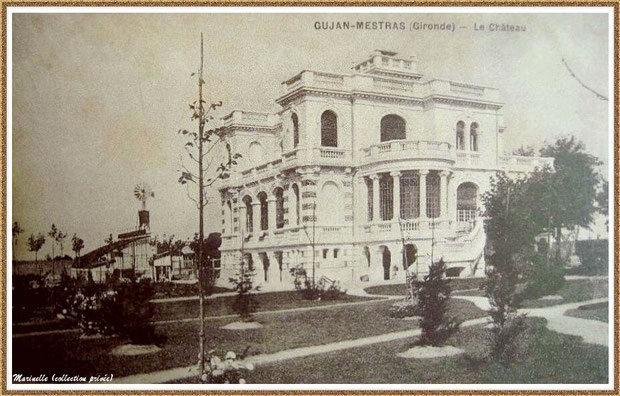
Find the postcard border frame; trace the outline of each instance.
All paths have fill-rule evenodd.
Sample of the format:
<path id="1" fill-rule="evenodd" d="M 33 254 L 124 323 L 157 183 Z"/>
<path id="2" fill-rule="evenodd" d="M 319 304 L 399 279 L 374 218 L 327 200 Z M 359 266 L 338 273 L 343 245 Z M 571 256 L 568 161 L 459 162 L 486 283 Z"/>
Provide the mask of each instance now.
<path id="1" fill-rule="evenodd" d="M 196 395 L 200 394 L 229 395 L 370 395 L 378 396 L 419 394 L 424 395 L 620 395 L 619 381 L 620 377 L 620 315 L 619 311 L 620 283 L 620 251 L 618 244 L 620 237 L 620 226 L 618 222 L 620 170 L 620 87 L 619 83 L 620 65 L 618 58 L 620 51 L 620 0 L 610 1 L 583 1 L 573 0 L 557 1 L 523 0 L 519 1 L 457 0 L 390 1 L 362 0 L 342 1 L 320 0 L 286 1 L 272 0 L 208 1 L 202 2 L 192 1 L 123 0 L 117 1 L 59 0 L 49 2 L 0 0 L 1 38 L 1 93 L 0 106 L 2 135 L 0 141 L 1 172 L 0 213 L 0 276 L 1 280 L 0 301 L 2 312 L 0 316 L 1 343 L 0 348 L 1 383 L 0 395 L 157 395 Z M 614 245 L 614 294 L 613 298 L 615 309 L 613 323 L 615 346 L 614 354 L 613 390 L 458 390 L 297 390 L 188 390 L 184 391 L 154 390 L 127 391 L 107 390 L 55 390 L 51 391 L 27 390 L 8 390 L 6 382 L 7 374 L 7 308 L 6 304 L 8 259 L 5 245 L 8 241 L 7 232 L 7 13 L 7 7 L 162 7 L 301 7 L 480 7 L 613 7 L 613 73 L 614 107 L 613 111 L 614 145 Z"/>

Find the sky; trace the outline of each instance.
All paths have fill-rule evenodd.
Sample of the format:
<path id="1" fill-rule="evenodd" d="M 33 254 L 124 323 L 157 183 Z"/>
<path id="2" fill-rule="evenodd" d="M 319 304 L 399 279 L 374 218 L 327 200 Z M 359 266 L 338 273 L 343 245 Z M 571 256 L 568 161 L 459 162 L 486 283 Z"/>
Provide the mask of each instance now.
<path id="1" fill-rule="evenodd" d="M 64 250 L 70 253 L 70 236 L 76 233 L 85 240 L 85 252 L 100 246 L 107 235 L 135 228 L 140 203 L 132 195 L 136 183 L 148 183 L 156 194 L 148 203 L 152 233 L 185 239 L 197 231 L 197 210 L 177 181 L 180 157 L 184 142 L 177 134 L 178 129 L 192 127 L 188 105 L 197 97 L 196 81 L 190 75 L 199 68 L 200 32 L 204 33 L 206 97 L 208 102 L 222 101 L 221 116 L 235 109 L 279 111 L 275 99 L 282 94 L 281 82 L 306 69 L 346 73 L 376 49 L 386 49 L 417 58 L 419 71 L 426 76 L 497 87 L 505 104 L 506 145 L 509 150 L 525 145 L 541 146 L 542 142 L 572 134 L 585 142 L 587 149 L 605 163 L 601 171 L 608 180 L 608 104 L 583 88 L 568 72 L 560 60 L 564 58 L 582 82 L 608 97 L 608 20 L 605 14 L 156 14 L 17 14 L 13 16 L 12 177 L 13 222 L 18 220 L 24 230 L 18 245 L 18 259 L 32 258 L 25 245 L 29 234 L 49 231 L 52 222 L 69 235 Z M 316 30 L 315 22 L 403 21 L 407 30 Z M 411 23 L 455 23 L 456 31 L 410 30 Z M 220 222 L 216 198 L 206 216 L 207 230 L 218 231 Z M 489 32 L 491 22 L 526 26 L 525 32 Z M 38 256 L 52 251 L 48 241 Z M 484 24 L 484 31 L 474 29 Z"/>

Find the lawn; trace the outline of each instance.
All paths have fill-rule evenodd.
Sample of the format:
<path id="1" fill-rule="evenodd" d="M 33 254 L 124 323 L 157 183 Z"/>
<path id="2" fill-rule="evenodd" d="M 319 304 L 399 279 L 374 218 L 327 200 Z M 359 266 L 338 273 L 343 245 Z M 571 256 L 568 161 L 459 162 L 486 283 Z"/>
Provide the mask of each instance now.
<path id="1" fill-rule="evenodd" d="M 130 357 L 117 357 L 109 354 L 111 349 L 127 341 L 117 338 L 86 340 L 80 339 L 78 333 L 71 333 L 19 338 L 13 339 L 13 372 L 23 374 L 37 374 L 65 373 L 71 375 L 112 374 L 116 377 L 190 365 L 196 361 L 198 352 L 198 321 L 186 321 L 157 325 L 156 331 L 167 338 L 160 345 L 164 350 L 154 354 Z M 219 328 L 235 319 L 208 320 L 206 329 L 209 347 L 224 352 L 231 350 L 240 352 L 249 347 L 248 354 L 270 353 L 291 348 L 315 345 L 376 335 L 415 328 L 415 322 L 389 318 L 388 311 L 391 301 L 377 301 L 366 304 L 337 307 L 300 312 L 287 312 L 257 315 L 257 319 L 264 327 L 256 330 L 236 331 L 224 330 Z M 484 312 L 467 301 L 451 301 L 451 313 L 463 320 L 485 316 Z"/>
<path id="2" fill-rule="evenodd" d="M 369 294 L 397 296 L 405 296 L 407 292 L 405 284 L 382 285 L 369 287 L 364 289 Z M 449 284 L 452 291 L 474 289 L 479 289 L 482 285 L 485 279 L 486 278 L 455 278 L 453 279 L 449 279 Z"/>
<path id="3" fill-rule="evenodd" d="M 522 305 L 523 308 L 540 308 L 555 305 L 590 300 L 599 298 L 608 297 L 608 279 L 579 279 L 577 280 L 567 280 L 564 286 L 554 294 L 562 296 L 564 300 L 525 300 Z"/>
<path id="4" fill-rule="evenodd" d="M 346 295 L 342 298 L 338 300 L 310 301 L 303 299 L 296 291 L 286 291 L 282 292 L 257 293 L 255 298 L 259 305 L 259 310 L 264 311 L 279 310 L 346 303 L 372 300 L 373 298 Z M 153 321 L 184 318 L 199 317 L 199 301 L 197 299 L 174 302 L 155 303 L 155 315 Z M 231 308 L 231 303 L 236 296 L 225 296 L 205 300 L 205 316 L 217 316 L 234 314 Z"/>
<path id="5" fill-rule="evenodd" d="M 285 292 L 273 292 L 256 294 L 256 299 L 259 304 L 259 311 L 266 311 L 318 306 L 375 300 L 377 298 L 362 297 L 346 295 L 338 300 L 310 301 L 302 299 L 296 291 L 287 291 Z M 199 303 L 197 299 L 154 303 L 155 311 L 153 321 L 172 320 L 178 319 L 195 318 L 199 316 Z M 13 324 L 13 330 L 14 334 L 63 329 L 74 327 L 71 322 L 52 320 L 39 323 L 35 322 L 24 324 Z M 206 299 L 205 316 L 218 316 L 234 314 L 231 308 L 231 303 L 235 297 L 231 295 Z"/>
<path id="6" fill-rule="evenodd" d="M 589 300 L 606 297 L 608 296 L 608 283 L 607 279 L 578 279 L 574 280 L 567 280 L 562 288 L 553 294 L 563 296 L 562 300 L 524 300 L 522 304 L 522 308 L 539 308 L 556 305 Z M 453 294 L 454 298 L 459 295 L 466 296 L 484 296 L 483 290 L 469 290 L 467 291 L 455 291 Z"/>
<path id="7" fill-rule="evenodd" d="M 565 315 L 585 319 L 596 320 L 608 323 L 608 302 L 602 302 L 604 303 L 590 304 L 581 306 L 576 309 L 572 309 L 565 312 Z"/>
<path id="8" fill-rule="evenodd" d="M 366 383 L 424 384 L 471 383 L 475 384 L 498 383 L 607 383 L 608 348 L 582 343 L 578 337 L 567 336 L 546 330 L 543 319 L 528 319 L 528 330 L 519 345 L 517 358 L 512 365 L 507 367 L 484 360 L 484 351 L 488 350 L 490 331 L 481 326 L 464 328 L 449 342 L 465 350 L 465 354 L 455 357 L 418 360 L 400 358 L 396 354 L 407 349 L 413 340 L 402 340 L 362 347 L 354 349 L 258 366 L 256 370 L 247 374 L 247 383 L 329 383 L 333 384 Z"/>

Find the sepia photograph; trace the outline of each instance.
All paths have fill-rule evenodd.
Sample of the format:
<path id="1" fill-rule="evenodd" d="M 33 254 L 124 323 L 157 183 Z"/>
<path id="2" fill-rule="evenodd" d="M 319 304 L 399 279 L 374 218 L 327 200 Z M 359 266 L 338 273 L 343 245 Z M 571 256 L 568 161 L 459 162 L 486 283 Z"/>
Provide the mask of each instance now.
<path id="1" fill-rule="evenodd" d="M 492 390 L 617 391 L 617 301 L 614 294 L 617 229 L 615 222 L 617 157 L 615 49 L 617 6 L 500 8 L 325 7 L 157 7 L 13 6 L 5 4 L 6 201 L 4 292 L 4 392 L 87 390 L 347 391 Z"/>

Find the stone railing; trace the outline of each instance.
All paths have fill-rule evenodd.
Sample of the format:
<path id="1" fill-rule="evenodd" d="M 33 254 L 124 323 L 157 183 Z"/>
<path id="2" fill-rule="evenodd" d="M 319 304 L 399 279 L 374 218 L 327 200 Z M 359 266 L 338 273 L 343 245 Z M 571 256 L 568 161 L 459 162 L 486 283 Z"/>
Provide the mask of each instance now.
<path id="1" fill-rule="evenodd" d="M 471 151 L 462 151 L 456 150 L 456 167 L 462 167 L 466 168 L 471 167 L 476 168 L 482 166 L 481 156 L 481 152 Z"/>
<path id="2" fill-rule="evenodd" d="M 451 144 L 446 142 L 430 141 L 425 141 L 421 140 L 417 141 L 407 140 L 394 140 L 373 145 L 362 149 L 362 159 L 367 162 L 371 162 L 384 159 L 426 158 L 433 159 L 449 159 L 454 161 L 454 153 Z"/>

